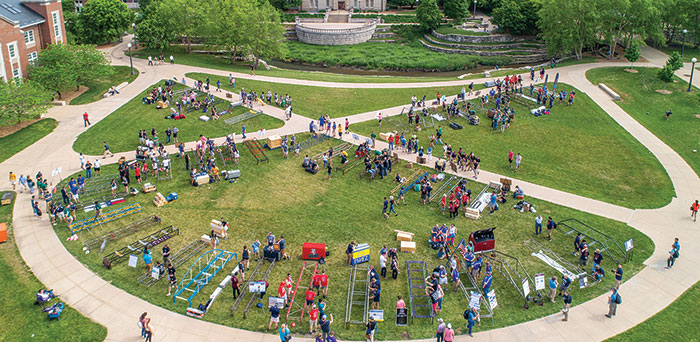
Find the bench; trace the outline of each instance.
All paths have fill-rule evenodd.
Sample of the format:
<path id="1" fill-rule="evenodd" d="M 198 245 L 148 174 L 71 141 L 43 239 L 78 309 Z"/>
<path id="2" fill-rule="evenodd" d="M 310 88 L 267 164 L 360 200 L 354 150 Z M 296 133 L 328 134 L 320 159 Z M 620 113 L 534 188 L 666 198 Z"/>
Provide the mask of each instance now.
<path id="1" fill-rule="evenodd" d="M 123 82 L 118 85 L 114 87 L 117 91 L 121 91 L 122 89 L 128 85 L 128 82 Z M 103 93 L 103 98 L 107 98 L 110 96 L 109 91 L 104 94 Z"/>
<path id="2" fill-rule="evenodd" d="M 599 83 L 599 88 L 609 95 L 612 99 L 617 101 L 621 100 L 621 97 L 615 92 L 603 83 Z"/>

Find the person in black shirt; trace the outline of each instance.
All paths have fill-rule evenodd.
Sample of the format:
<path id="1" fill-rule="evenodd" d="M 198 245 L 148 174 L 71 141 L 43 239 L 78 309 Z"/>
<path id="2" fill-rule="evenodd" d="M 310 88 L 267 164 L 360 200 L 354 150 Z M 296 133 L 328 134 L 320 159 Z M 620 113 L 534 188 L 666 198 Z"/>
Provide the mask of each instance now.
<path id="1" fill-rule="evenodd" d="M 170 258 L 170 247 L 166 244 L 165 243 L 162 249 L 163 263 L 163 264 L 167 266 L 171 265 Z"/>
<path id="2" fill-rule="evenodd" d="M 569 294 L 568 290 L 566 291 L 565 291 L 563 296 L 564 306 L 562 309 L 562 312 L 564 316 L 562 320 L 563 321 L 568 321 L 568 314 L 570 306 L 572 301 L 572 297 Z"/>
<path id="3" fill-rule="evenodd" d="M 351 241 L 346 250 L 347 259 L 346 262 L 347 265 L 350 265 L 352 260 L 352 255 L 354 248 L 355 243 L 352 241 Z"/>
<path id="4" fill-rule="evenodd" d="M 176 275 L 175 277 L 176 270 L 173 265 L 169 262 L 167 270 L 169 282 L 168 292 L 167 296 L 171 296 L 171 290 L 173 287 L 177 288 L 177 284 Z"/>

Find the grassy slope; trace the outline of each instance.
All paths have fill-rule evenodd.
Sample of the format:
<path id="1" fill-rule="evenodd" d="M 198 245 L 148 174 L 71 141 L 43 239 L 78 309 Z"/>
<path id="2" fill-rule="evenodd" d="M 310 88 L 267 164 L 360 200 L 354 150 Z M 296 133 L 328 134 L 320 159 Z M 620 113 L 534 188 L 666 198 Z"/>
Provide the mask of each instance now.
<path id="1" fill-rule="evenodd" d="M 46 118 L 38 121 L 16 132 L 4 137 L 0 138 L 0 162 L 4 161 L 45 136 L 53 131 L 57 127 L 58 123 L 55 119 Z"/>
<path id="2" fill-rule="evenodd" d="M 70 105 L 81 105 L 97 101 L 103 98 L 103 96 L 112 86 L 116 86 L 124 82 L 132 82 L 138 75 L 138 70 L 134 70 L 134 75 L 130 74 L 131 69 L 127 66 L 112 66 L 114 73 L 112 76 L 105 79 L 95 80 L 87 84 L 88 90 L 77 97 L 70 101 Z"/>
<path id="3" fill-rule="evenodd" d="M 700 59 L 700 47 L 694 48 L 692 43 L 686 42 L 683 55 L 683 59 L 685 63 L 691 63 L 691 59 L 694 58 Z M 665 53 L 669 55 L 674 52 L 678 52 L 680 55 L 682 48 L 681 42 L 674 42 L 665 47 L 658 47 L 658 49 Z"/>
<path id="4" fill-rule="evenodd" d="M 281 120 L 265 115 L 261 115 L 232 126 L 224 123 L 224 120 L 243 113 L 249 109 L 239 107 L 234 109 L 232 113 L 226 115 L 217 121 L 203 122 L 197 118 L 203 113 L 196 111 L 186 113 L 187 119 L 177 121 L 164 119 L 164 116 L 169 115 L 169 110 L 157 110 L 154 105 L 143 105 L 141 99 L 150 91 L 150 87 L 145 92 L 133 99 L 99 122 L 93 125 L 78 137 L 73 146 L 76 151 L 88 154 L 99 154 L 103 151 L 102 142 L 107 140 L 112 152 L 121 152 L 135 149 L 139 145 L 138 134 L 138 129 L 146 129 L 150 135 L 150 130 L 153 126 L 158 130 L 160 139 L 165 142 L 164 130 L 174 125 L 180 129 L 179 138 L 182 142 L 194 141 L 202 134 L 209 137 L 220 137 L 235 132 L 240 132 L 242 124 L 245 124 L 248 132 L 253 132 L 263 128 L 269 129 L 278 128 L 284 124 Z M 178 85 L 173 89 L 179 89 L 183 86 Z M 222 110 L 222 105 L 218 105 L 217 109 Z M 173 105 L 177 100 L 173 99 Z"/>
<path id="5" fill-rule="evenodd" d="M 481 166 L 486 170 L 612 203 L 633 208 L 652 208 L 666 205 L 674 194 L 670 180 L 660 164 L 649 152 L 584 94 L 577 91 L 575 105 L 570 107 L 556 104 L 550 116 L 534 117 L 522 106 L 514 106 L 517 113 L 511 128 L 504 133 L 494 132 L 484 110 L 478 110 L 482 125 L 472 127 L 463 119 L 456 119 L 465 129 L 456 131 L 443 124 L 443 141 L 457 149 L 464 148 L 467 153 L 473 152 L 481 158 Z M 373 132 L 390 132 L 393 128 L 386 125 L 379 129 L 375 120 L 350 126 L 351 130 L 367 135 Z M 516 173 L 508 167 L 507 156 L 509 148 L 523 155 L 522 169 Z M 427 149 L 430 135 L 434 134 L 435 128 L 429 128 L 419 134 L 419 141 Z M 570 92 L 571 87 L 560 83 L 559 88 Z M 442 155 L 442 147 L 438 146 L 439 155 Z"/>
<path id="6" fill-rule="evenodd" d="M 236 79 L 236 89 L 245 88 L 247 92 L 254 91 L 259 93 L 271 90 L 281 95 L 288 94 L 292 97 L 294 113 L 307 117 L 316 119 L 322 114 L 328 114 L 332 118 L 343 118 L 347 116 L 406 104 L 410 104 L 411 97 L 415 95 L 419 98 L 426 94 L 428 98 L 434 97 L 437 92 L 453 95 L 462 90 L 463 86 L 419 88 L 398 88 L 392 89 L 370 88 L 330 88 L 266 82 L 246 79 Z M 228 77 L 196 73 L 191 73 L 186 76 L 204 81 L 206 77 L 210 77 L 211 84 L 215 84 L 217 80 L 221 80 L 223 87 L 227 89 L 232 89 L 228 85 Z M 482 89 L 484 85 L 475 85 L 475 89 Z"/>
<path id="7" fill-rule="evenodd" d="M 377 76 L 365 76 L 309 71 L 303 71 L 284 69 L 274 67 L 267 71 L 263 67 L 256 69 L 256 75 L 322 81 L 326 81 L 358 83 L 419 82 L 425 82 L 455 80 L 455 77 L 399 77 Z M 183 49 L 172 47 L 168 53 L 174 56 L 176 63 L 181 64 L 236 72 L 245 73 L 250 73 L 250 63 L 238 62 L 234 64 L 230 64 L 227 60 L 210 55 L 200 54 L 186 54 Z M 141 58 L 146 58 L 150 55 L 158 55 L 158 51 L 143 49 L 134 53 L 134 57 Z"/>
<path id="8" fill-rule="evenodd" d="M 607 68 L 593 69 L 587 72 L 586 76 L 593 83 L 604 83 L 621 95 L 622 101 L 618 104 L 630 115 L 672 148 L 695 170 L 696 174 L 700 174 L 700 157 L 692 150 L 700 150 L 700 124 L 700 118 L 696 117 L 700 112 L 698 108 L 700 101 L 697 89 L 690 93 L 686 92 L 688 83 L 677 79 L 677 83 L 665 84 L 657 78 L 657 68 L 635 68 L 640 72 L 636 74 L 625 72 L 621 66 L 617 68 Z M 658 89 L 673 90 L 672 94 L 667 95 L 656 93 Z M 664 112 L 672 109 L 673 113 L 671 120 L 665 120 Z"/>
<path id="9" fill-rule="evenodd" d="M 393 229 L 416 232 L 417 254 L 399 254 L 401 272 L 398 280 L 387 279 L 382 282 L 383 296 L 381 308 L 385 310 L 386 321 L 379 324 L 382 339 L 398 339 L 406 331 L 411 338 L 428 338 L 434 334 L 434 326 L 426 320 L 417 319 L 406 328 L 395 328 L 393 311 L 396 294 L 408 298 L 405 260 L 425 260 L 430 270 L 441 263 L 426 243 L 429 227 L 437 223 L 450 223 L 434 205 L 418 205 L 418 194 L 412 191 L 406 195 L 407 206 L 398 206 L 399 216 L 385 220 L 381 215 L 381 201 L 395 185 L 390 179 L 376 180 L 372 183 L 358 177 L 358 169 L 351 170 L 344 176 L 335 173 L 329 182 L 323 172 L 314 176 L 303 171 L 299 166 L 301 158 L 282 160 L 280 151 L 266 151 L 271 162 L 256 166 L 247 148 L 241 146 L 241 165 L 225 169 L 241 168 L 242 176 L 236 185 L 225 182 L 194 188 L 188 185 L 183 164 L 175 160 L 175 180 L 156 182 L 161 193 L 177 192 L 180 199 L 159 209 L 151 204 L 152 194 L 141 194 L 127 202 L 139 201 L 144 207 L 143 213 L 105 224 L 100 232 L 105 232 L 149 214 L 157 214 L 163 218 L 163 225 L 176 225 L 182 234 L 166 242 L 175 251 L 209 231 L 208 222 L 223 216 L 230 221 L 230 238 L 223 241 L 219 247 L 240 253 L 243 245 L 249 245 L 255 239 L 263 240 L 268 231 L 285 235 L 292 260 L 278 263 L 268 279 L 271 285 L 269 295 L 289 272 L 295 280 L 299 276 L 301 244 L 305 242 L 326 242 L 330 253 L 325 268 L 330 277 L 328 313 L 332 313 L 336 320 L 333 327 L 342 339 L 360 340 L 364 330 L 358 327 L 346 329 L 343 323 L 349 270 L 345 265 L 344 249 L 350 240 L 371 244 L 371 263 L 377 266 L 379 246 L 398 247 Z M 500 250 L 519 258 L 530 273 L 545 272 L 547 276 L 560 275 L 534 257 L 521 245 L 524 240 L 533 237 L 532 227 L 535 214 L 518 212 L 508 209 L 510 202 L 495 214 L 473 221 L 460 217 L 456 222 L 459 238 L 466 237 L 470 231 L 496 226 L 497 245 Z M 100 263 L 103 256 L 97 253 L 83 254 L 81 242 L 64 242 L 69 251 L 103 278 L 133 294 L 178 313 L 183 313 L 187 305 L 180 301 L 174 305 L 171 297 L 166 297 L 167 285 L 163 280 L 148 289 L 137 284 L 136 278 L 145 271 L 141 261 L 137 270 L 123 263 L 107 271 Z M 595 226 L 602 227 L 619 241 L 634 238 L 638 250 L 633 263 L 624 266 L 630 276 L 641 269 L 640 261 L 646 259 L 653 250 L 652 242 L 644 235 L 622 223 L 533 199 L 539 213 L 559 220 L 574 217 Z M 522 301 L 508 282 L 495 271 L 494 282 L 499 301 L 494 326 L 485 320 L 480 329 L 490 329 L 514 324 L 557 312 L 561 304 L 548 304 L 522 309 Z M 265 311 L 253 308 L 247 319 L 242 319 L 241 309 L 248 303 L 246 298 L 235 316 L 231 317 L 230 308 L 233 301 L 231 292 L 227 287 L 204 319 L 222 324 L 260 331 L 266 330 L 269 314 Z M 462 312 L 467 302 L 461 293 L 447 292 L 442 316 L 464 334 Z M 570 248 L 573 237 L 564 235 L 565 231 L 555 231 L 553 242 L 537 239 L 565 258 L 574 261 Z M 608 278 L 600 285 L 573 292 L 575 305 L 601 294 L 611 285 L 612 279 Z M 138 233 L 106 246 L 107 254 L 158 229 L 154 228 Z M 193 306 L 204 302 L 214 288 L 207 285 L 193 301 Z M 307 151 L 311 155 L 336 145 L 338 141 L 327 141 Z M 65 225 L 58 225 L 55 230 L 62 242 L 68 234 Z M 395 165 L 394 171 L 406 176 L 413 172 L 401 165 Z M 478 193 L 484 185 L 469 181 L 468 187 Z M 180 280 L 190 264 L 191 260 L 176 273 Z M 293 333 L 303 333 L 306 323 L 292 329 Z M 154 248 L 154 260 L 160 259 L 161 246 Z M 106 166 L 103 171 L 107 174 L 116 172 L 114 166 Z M 218 284 L 226 272 L 221 272 L 211 283 Z M 605 259 L 606 268 L 612 267 L 610 259 Z"/>
<path id="10" fill-rule="evenodd" d="M 10 227 L 12 220 L 13 204 L 0 207 L 0 222 L 8 222 L 8 241 L 0 245 L 0 289 L 0 302 L 3 312 L 0 316 L 0 341 L 102 341 L 106 335 L 106 329 L 83 316 L 71 307 L 66 306 L 59 321 L 48 321 L 46 313 L 41 312 L 41 307 L 33 304 L 36 299 L 36 292 L 43 287 L 23 261 L 15 245 L 13 231 Z M 50 304 L 56 303 L 55 298 Z"/>
<path id="11" fill-rule="evenodd" d="M 614 337 L 607 339 L 606 342 L 621 342 L 644 341 L 649 339 L 654 336 L 673 336 L 674 340 L 685 341 L 698 341 L 698 326 L 700 323 L 700 310 L 697 304 L 700 300 L 700 283 L 696 283 L 670 305 L 666 308 L 642 323 L 631 329 Z"/>

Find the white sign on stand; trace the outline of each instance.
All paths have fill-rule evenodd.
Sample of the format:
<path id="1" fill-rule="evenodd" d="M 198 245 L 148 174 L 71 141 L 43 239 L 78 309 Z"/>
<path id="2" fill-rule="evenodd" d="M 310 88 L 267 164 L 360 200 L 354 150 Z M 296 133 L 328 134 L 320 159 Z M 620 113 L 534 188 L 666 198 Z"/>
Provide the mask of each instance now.
<path id="1" fill-rule="evenodd" d="M 475 308 L 480 311 L 480 307 L 481 293 L 473 291 L 470 292 L 470 297 L 469 308 Z"/>
<path id="2" fill-rule="evenodd" d="M 527 279 L 524 279 L 522 283 L 522 287 L 524 296 L 527 296 L 530 292 L 529 283 Z"/>
<path id="3" fill-rule="evenodd" d="M 634 247 L 633 243 L 633 239 L 630 239 L 626 241 L 625 240 L 624 244 L 626 252 L 630 251 Z"/>
<path id="4" fill-rule="evenodd" d="M 492 289 L 487 295 L 489 303 L 490 306 L 492 310 L 498 305 L 495 292 L 495 289 Z"/>
<path id="5" fill-rule="evenodd" d="M 545 289 L 545 278 L 544 273 L 534 274 L 535 286 L 536 291 L 543 290 Z"/>
<path id="6" fill-rule="evenodd" d="M 253 282 L 249 282 L 249 292 L 254 293 L 261 293 L 266 292 L 266 288 L 265 283 L 264 281 L 257 281 Z"/>
<path id="7" fill-rule="evenodd" d="M 130 255 L 129 258 L 128 262 L 128 266 L 133 267 L 137 267 L 138 261 L 138 256 L 136 255 Z"/>
<path id="8" fill-rule="evenodd" d="M 368 317 L 372 317 L 376 320 L 374 321 L 380 322 L 384 321 L 384 319 L 383 310 L 369 310 L 368 315 L 370 316 Z"/>

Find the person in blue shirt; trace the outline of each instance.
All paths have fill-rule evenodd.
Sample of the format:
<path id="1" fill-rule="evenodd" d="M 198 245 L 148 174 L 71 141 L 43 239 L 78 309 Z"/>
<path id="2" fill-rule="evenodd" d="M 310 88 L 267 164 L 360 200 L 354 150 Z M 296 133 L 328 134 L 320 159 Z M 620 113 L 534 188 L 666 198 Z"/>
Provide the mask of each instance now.
<path id="1" fill-rule="evenodd" d="M 468 322 L 468 335 L 473 338 L 472 331 L 473 327 L 476 323 L 478 320 L 480 325 L 479 315 L 475 308 L 470 308 L 466 314 Z"/>
<path id="2" fill-rule="evenodd" d="M 482 283 L 483 294 L 488 295 L 490 288 L 492 284 L 492 275 L 486 275 L 483 280 Z"/>
<path id="3" fill-rule="evenodd" d="M 85 184 L 85 178 L 82 177 L 82 175 L 79 175 L 77 179 L 77 183 L 80 190 L 84 190 Z"/>
<path id="4" fill-rule="evenodd" d="M 246 137 L 245 133 L 246 127 L 245 125 L 242 125 L 241 132 L 242 130 L 242 138 L 245 139 Z"/>
<path id="5" fill-rule="evenodd" d="M 495 192 L 496 191 L 493 191 L 490 198 L 489 205 L 490 210 L 489 214 L 492 214 L 496 209 L 497 203 L 496 205 L 497 200 L 497 196 Z"/>
<path id="6" fill-rule="evenodd" d="M 272 232 L 269 232 L 266 238 L 267 238 L 267 245 L 268 247 L 272 247 L 274 245 L 275 237 Z"/>
<path id="7" fill-rule="evenodd" d="M 614 287 L 617 289 L 622 281 L 623 271 L 621 264 L 618 264 L 617 269 L 614 271 L 615 275 L 615 283 Z"/>
<path id="8" fill-rule="evenodd" d="M 483 259 L 481 255 L 478 255 L 476 259 L 472 264 L 472 276 L 475 280 L 479 278 L 481 270 L 481 268 L 483 264 Z"/>
<path id="9" fill-rule="evenodd" d="M 549 279 L 548 288 L 549 286 L 549 291 L 548 296 L 550 300 L 552 303 L 556 303 L 555 299 L 556 293 L 556 291 L 558 284 L 555 276 L 553 276 Z"/>
<path id="10" fill-rule="evenodd" d="M 558 295 L 562 296 L 562 293 L 568 291 L 568 289 L 572 281 L 571 280 L 568 276 L 569 275 L 564 274 L 562 277 L 562 282 L 561 282 Z"/>
<path id="11" fill-rule="evenodd" d="M 679 238 L 676 238 L 674 239 L 673 248 L 674 246 L 676 250 L 680 251 L 680 247 Z"/>
<path id="12" fill-rule="evenodd" d="M 152 268 L 152 257 L 151 253 L 148 249 L 148 247 L 145 247 L 143 252 L 143 256 L 142 258 L 147 268 L 149 274 L 151 272 Z"/>
<path id="13" fill-rule="evenodd" d="M 612 316 L 616 315 L 616 311 L 617 305 L 621 303 L 621 298 L 619 294 L 618 293 L 618 289 L 616 288 L 612 288 L 611 290 L 612 294 L 610 296 L 608 301 L 609 307 L 609 312 L 605 316 L 609 318 L 612 318 Z"/>
<path id="14" fill-rule="evenodd" d="M 594 253 L 593 260 L 592 273 L 594 273 L 597 266 L 601 266 L 603 260 L 603 256 L 599 249 L 596 249 Z"/>
<path id="15" fill-rule="evenodd" d="M 314 122 L 312 121 L 310 121 L 309 126 L 309 132 L 312 134 L 314 134 L 315 130 L 314 132 Z"/>
<path id="16" fill-rule="evenodd" d="M 79 193 L 79 188 L 76 186 L 71 186 L 70 190 L 73 200 L 77 203 L 79 203 L 79 196 L 78 191 Z"/>
<path id="17" fill-rule="evenodd" d="M 280 338 L 281 342 L 286 342 L 289 335 L 290 338 L 291 336 L 290 330 L 285 326 L 287 325 L 283 323 L 280 328 L 279 331 Z"/>
<path id="18" fill-rule="evenodd" d="M 593 274 L 594 278 L 597 282 L 600 282 L 605 275 L 605 273 L 603 269 L 599 266 L 596 266 Z"/>
<path id="19" fill-rule="evenodd" d="M 282 236 L 281 234 L 280 239 L 278 242 L 282 259 L 289 259 L 289 257 L 286 253 L 285 247 L 286 249 L 286 244 L 283 234 Z"/>

